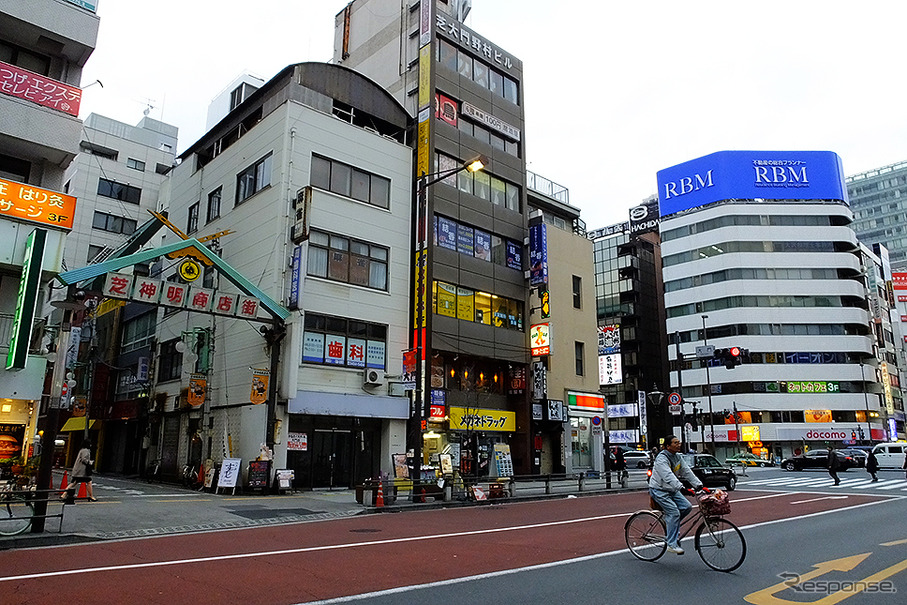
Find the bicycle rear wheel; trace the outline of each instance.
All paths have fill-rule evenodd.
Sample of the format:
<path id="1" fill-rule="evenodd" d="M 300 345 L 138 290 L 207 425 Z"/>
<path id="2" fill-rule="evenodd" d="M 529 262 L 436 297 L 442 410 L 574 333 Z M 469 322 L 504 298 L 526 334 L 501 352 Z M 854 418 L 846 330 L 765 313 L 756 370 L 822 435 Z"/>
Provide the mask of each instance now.
<path id="1" fill-rule="evenodd" d="M 706 565 L 715 570 L 725 572 L 730 572 L 738 568 L 743 562 L 746 555 L 746 543 L 742 533 L 732 522 L 720 517 L 708 518 L 697 529 L 695 536 L 695 548 Z"/>
<path id="2" fill-rule="evenodd" d="M 655 561 L 665 553 L 667 547 L 666 536 L 666 528 L 661 516 L 651 511 L 639 511 L 631 516 L 625 524 L 625 538 L 627 546 L 633 555 L 644 561 Z"/>
<path id="3" fill-rule="evenodd" d="M 5 536 L 14 536 L 27 532 L 31 527 L 34 512 L 32 503 L 18 496 L 5 496 L 0 505 L 0 535 Z"/>

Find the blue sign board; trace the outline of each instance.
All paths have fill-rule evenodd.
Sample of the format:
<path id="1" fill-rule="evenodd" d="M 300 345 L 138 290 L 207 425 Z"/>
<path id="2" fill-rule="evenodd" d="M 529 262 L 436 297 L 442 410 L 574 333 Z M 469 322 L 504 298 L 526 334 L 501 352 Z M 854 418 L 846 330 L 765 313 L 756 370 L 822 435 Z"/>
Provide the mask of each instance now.
<path id="1" fill-rule="evenodd" d="M 530 286 L 548 285 L 547 241 L 547 232 L 545 223 L 539 223 L 529 227 Z"/>
<path id="2" fill-rule="evenodd" d="M 796 200 L 839 200 L 847 202 L 842 161 L 836 153 L 824 151 L 721 151 L 662 170 L 657 173 L 659 208 L 659 216 L 663 217 L 718 201 L 731 199 Z"/>

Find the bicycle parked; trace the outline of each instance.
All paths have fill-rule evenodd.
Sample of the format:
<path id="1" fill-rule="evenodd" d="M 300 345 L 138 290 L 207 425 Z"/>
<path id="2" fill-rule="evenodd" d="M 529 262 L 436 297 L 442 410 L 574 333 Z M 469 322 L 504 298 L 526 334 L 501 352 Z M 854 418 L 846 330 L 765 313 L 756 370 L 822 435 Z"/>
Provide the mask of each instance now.
<path id="1" fill-rule="evenodd" d="M 695 527 L 694 547 L 705 564 L 715 570 L 723 572 L 732 572 L 744 562 L 747 548 L 743 534 L 737 526 L 722 516 L 730 513 L 730 505 L 726 494 L 718 492 L 711 495 L 705 494 L 698 497 L 699 506 L 696 512 L 688 515 L 680 524 L 680 539 L 685 538 Z M 649 499 L 653 510 L 641 510 L 630 516 L 625 525 L 625 538 L 627 546 L 634 556 L 642 560 L 651 562 L 659 559 L 667 550 L 666 529 L 662 511 L 654 501 Z"/>
<path id="2" fill-rule="evenodd" d="M 13 536 L 25 533 L 30 530 L 34 513 L 33 504 L 23 495 L 13 491 L 14 485 L 8 482 L 0 488 L 0 536 Z"/>

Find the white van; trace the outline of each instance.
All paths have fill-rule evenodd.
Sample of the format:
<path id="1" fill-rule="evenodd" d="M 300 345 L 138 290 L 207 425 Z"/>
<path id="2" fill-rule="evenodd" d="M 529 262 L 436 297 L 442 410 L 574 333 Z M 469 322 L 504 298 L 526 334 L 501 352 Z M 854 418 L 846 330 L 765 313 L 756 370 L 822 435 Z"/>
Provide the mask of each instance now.
<path id="1" fill-rule="evenodd" d="M 907 451 L 907 443 L 879 443 L 872 449 L 875 454 L 880 468 L 904 468 L 905 460 L 905 451 Z"/>

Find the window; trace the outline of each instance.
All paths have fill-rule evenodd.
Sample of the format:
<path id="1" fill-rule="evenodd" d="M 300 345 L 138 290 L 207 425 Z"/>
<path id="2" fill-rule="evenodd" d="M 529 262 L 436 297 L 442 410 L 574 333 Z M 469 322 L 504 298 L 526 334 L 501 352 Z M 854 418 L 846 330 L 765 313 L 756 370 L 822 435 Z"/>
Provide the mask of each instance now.
<path id="1" fill-rule="evenodd" d="M 90 265 L 105 249 L 105 247 L 96 245 L 89 244 L 87 261 Z"/>
<path id="2" fill-rule="evenodd" d="M 581 295 L 582 285 L 582 281 L 581 277 L 573 275 L 572 278 L 573 302 L 574 308 L 578 309 L 582 309 L 582 299 Z"/>
<path id="3" fill-rule="evenodd" d="M 30 163 L 24 160 L 10 156 L 0 154 L 0 178 L 5 178 L 23 183 L 28 183 L 29 176 L 31 167 Z"/>
<path id="4" fill-rule="evenodd" d="M 500 265 L 521 270 L 521 259 L 514 258 L 511 251 L 521 250 L 521 245 L 510 240 L 506 240 L 487 232 L 438 215 L 435 219 L 433 238 L 434 245 L 480 259 Z"/>
<path id="5" fill-rule="evenodd" d="M 222 191 L 222 187 L 219 187 L 208 195 L 207 214 L 207 222 L 209 222 L 220 217 L 220 211 Z"/>
<path id="6" fill-rule="evenodd" d="M 145 169 L 145 162 L 132 158 L 127 158 L 127 168 L 138 170 L 143 172 Z"/>
<path id="7" fill-rule="evenodd" d="M 315 155 L 313 154 L 311 168 L 311 185 L 385 209 L 389 209 L 390 187 L 390 180 L 340 162 Z"/>
<path id="8" fill-rule="evenodd" d="M 0 61 L 26 69 L 44 76 L 49 76 L 50 58 L 33 52 L 4 41 L 0 41 Z"/>
<path id="9" fill-rule="evenodd" d="M 584 365 L 583 361 L 584 351 L 584 343 L 577 341 L 575 344 L 575 368 L 577 376 L 584 376 Z"/>
<path id="10" fill-rule="evenodd" d="M 387 291 L 388 248 L 334 234 L 313 230 L 310 233 L 308 256 L 307 273 L 309 275 L 379 290 Z"/>
<path id="11" fill-rule="evenodd" d="M 156 316 L 154 312 L 150 312 L 133 319 L 124 323 L 121 344 L 121 354 L 136 350 L 149 345 L 154 336 L 156 323 Z"/>
<path id="12" fill-rule="evenodd" d="M 461 192 L 473 194 L 482 199 L 490 201 L 495 205 L 501 206 L 519 212 L 521 207 L 521 191 L 518 185 L 503 180 L 485 171 L 471 172 L 463 170 L 450 177 L 439 181 L 445 184 L 458 188 Z M 463 164 L 452 157 L 438 152 L 435 156 L 435 164 L 440 172 Z M 488 135 L 488 131 L 484 132 Z"/>
<path id="13" fill-rule="evenodd" d="M 157 361 L 158 371 L 157 381 L 162 382 L 181 378 L 182 364 L 182 354 L 176 350 L 176 344 L 181 340 L 177 338 L 160 344 L 160 353 Z"/>
<path id="14" fill-rule="evenodd" d="M 99 195 L 139 205 L 141 196 L 141 189 L 133 186 L 118 183 L 104 178 L 100 178 L 97 193 Z"/>
<path id="15" fill-rule="evenodd" d="M 93 228 L 114 233 L 129 235 L 136 231 L 138 221 L 95 211 L 92 224 Z"/>
<path id="16" fill-rule="evenodd" d="M 386 368 L 387 326 L 351 319 L 334 317 L 310 313 L 305 313 L 302 362 L 359 368 L 368 367 L 382 369 Z"/>
<path id="17" fill-rule="evenodd" d="M 499 328 L 523 331 L 523 302 L 457 286 L 452 284 L 439 281 L 435 281 L 432 286 L 432 305 L 431 309 L 435 314 L 492 326 Z"/>
<path id="18" fill-rule="evenodd" d="M 188 210 L 187 233 L 191 234 L 192 233 L 198 230 L 199 212 L 200 202 L 196 202 L 190 206 Z"/>
<path id="19" fill-rule="evenodd" d="M 236 204 L 240 204 L 256 193 L 269 186 L 271 182 L 271 174 L 272 156 L 269 154 L 237 175 Z"/>

